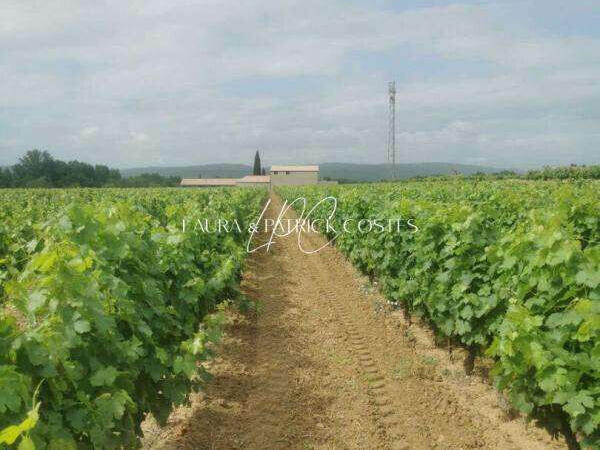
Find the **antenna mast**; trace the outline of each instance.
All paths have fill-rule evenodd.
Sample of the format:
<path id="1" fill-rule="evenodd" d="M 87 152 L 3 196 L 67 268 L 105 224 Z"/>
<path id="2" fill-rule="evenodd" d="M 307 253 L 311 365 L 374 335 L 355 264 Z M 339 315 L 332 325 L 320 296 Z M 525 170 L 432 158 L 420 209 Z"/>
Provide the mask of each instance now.
<path id="1" fill-rule="evenodd" d="M 388 140 L 387 158 L 388 162 L 392 164 L 393 176 L 394 178 L 396 175 L 396 165 L 395 142 L 395 96 L 396 92 L 395 85 L 395 81 L 388 82 L 389 106 L 389 117 Z"/>

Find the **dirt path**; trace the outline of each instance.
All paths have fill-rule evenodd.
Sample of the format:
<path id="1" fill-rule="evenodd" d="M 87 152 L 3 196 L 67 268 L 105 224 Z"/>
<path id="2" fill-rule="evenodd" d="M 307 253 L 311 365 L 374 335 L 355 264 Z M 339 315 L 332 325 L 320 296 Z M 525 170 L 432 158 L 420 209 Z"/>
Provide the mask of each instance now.
<path id="1" fill-rule="evenodd" d="M 277 241 L 268 253 L 258 252 L 250 257 L 242 287 L 249 298 L 260 301 L 264 308 L 258 315 L 233 313 L 218 358 L 209 366 L 214 378 L 203 393 L 193 397 L 191 405 L 174 413 L 164 430 L 146 423 L 145 447 L 156 449 L 518 449 L 564 449 L 562 442 L 551 441 L 546 433 L 526 424 L 522 418 L 509 420 L 495 391 L 478 377 L 465 377 L 459 352 L 450 353 L 435 346 L 431 332 L 418 324 L 407 326 L 399 311 L 391 311 L 374 288 L 331 246 L 311 256 L 299 251 L 295 234 Z M 311 236 L 307 242 L 317 249 L 325 242 L 321 236 Z M 279 199 L 267 212 L 272 217 L 279 209 Z"/>

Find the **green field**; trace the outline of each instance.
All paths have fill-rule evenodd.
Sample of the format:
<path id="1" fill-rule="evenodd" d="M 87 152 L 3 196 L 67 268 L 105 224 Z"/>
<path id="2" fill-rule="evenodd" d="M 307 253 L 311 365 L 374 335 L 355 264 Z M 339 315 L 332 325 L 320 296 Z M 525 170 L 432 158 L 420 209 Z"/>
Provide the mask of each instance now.
<path id="1" fill-rule="evenodd" d="M 148 412 L 163 425 L 175 406 L 184 404 L 209 376 L 200 363 L 211 357 L 224 320 L 218 304 L 236 297 L 249 237 L 247 227 L 258 215 L 267 192 L 260 189 L 185 190 L 160 188 L 130 189 L 5 190 L 0 192 L 0 425 L 0 443 L 50 449 L 135 447 L 139 444 L 140 426 Z M 279 187 L 275 193 L 285 199 L 307 198 L 309 207 L 329 195 L 338 201 L 332 224 L 339 231 L 348 219 L 358 222 L 370 218 L 410 220 L 417 228 L 403 227 L 393 232 L 361 232 L 355 227 L 337 236 L 334 244 L 353 264 L 375 281 L 392 306 L 404 310 L 407 317 L 420 316 L 436 331 L 441 343 L 468 348 L 465 366 L 468 373 L 477 357 L 493 360 L 492 378 L 499 389 L 506 392 L 515 407 L 535 418 L 552 431 L 595 449 L 600 445 L 600 186 L 595 181 L 456 180 L 333 186 Z M 242 223 L 241 232 L 184 233 L 181 223 L 221 219 Z M 311 218 L 326 219 L 332 211 L 325 205 L 315 210 Z"/>
<path id="2" fill-rule="evenodd" d="M 211 356 L 209 343 L 218 338 L 220 316 L 215 313 L 218 303 L 234 296 L 245 255 L 246 233 L 232 234 L 182 232 L 182 221 L 217 217 L 245 221 L 254 216 L 265 193 L 253 190 L 187 191 L 172 189 L 110 190 L 4 190 L 0 195 L 0 429 L 10 426 L 1 436 L 0 444 L 20 439 L 24 449 L 33 442 L 41 449 L 136 447 L 141 422 L 148 411 L 163 424 L 174 406 L 185 402 L 190 392 L 196 390 L 207 374 L 197 363 Z M 40 402 L 38 423 L 28 437 L 28 428 L 37 414 L 33 405 Z M 14 427 L 32 409 L 27 423 Z"/>
<path id="3" fill-rule="evenodd" d="M 553 432 L 572 433 L 596 449 L 600 444 L 600 185 L 596 182 L 529 182 L 520 180 L 472 182 L 461 181 L 315 187 L 278 188 L 283 199 L 308 198 L 308 209 L 329 194 L 338 200 L 333 229 L 339 231 L 345 219 L 384 218 L 410 219 L 418 228 L 418 233 L 407 226 L 398 233 L 360 233 L 355 227 L 337 237 L 335 243 L 356 266 L 380 283 L 380 287 L 389 300 L 403 306 L 408 313 L 424 317 L 441 337 L 467 347 L 471 353 L 465 364 L 469 372 L 475 356 L 486 355 L 494 359 L 493 375 L 497 387 L 506 391 L 515 407 L 538 418 Z M 326 219 L 331 211 L 331 205 L 315 209 L 311 218 Z"/>

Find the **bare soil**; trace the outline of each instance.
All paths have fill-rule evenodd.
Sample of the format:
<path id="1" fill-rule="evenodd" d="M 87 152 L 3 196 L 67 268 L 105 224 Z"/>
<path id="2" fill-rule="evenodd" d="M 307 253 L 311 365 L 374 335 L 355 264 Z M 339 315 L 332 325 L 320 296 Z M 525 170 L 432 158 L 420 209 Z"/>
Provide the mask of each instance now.
<path id="1" fill-rule="evenodd" d="M 312 255 L 299 251 L 296 233 L 278 240 L 269 252 L 261 251 L 250 255 L 241 288 L 248 298 L 260 302 L 263 308 L 258 314 L 229 311 L 229 323 L 217 358 L 208 365 L 214 379 L 207 384 L 204 393 L 193 396 L 189 407 L 182 407 L 173 413 L 167 426 L 161 429 L 149 418 L 144 425 L 144 447 L 150 449 L 492 449 L 566 449 L 564 442 L 551 439 L 549 435 L 510 411 L 505 402 L 486 379 L 487 361 L 477 361 L 474 376 L 466 376 L 463 367 L 464 351 L 437 346 L 432 333 L 424 323 L 406 324 L 401 311 L 393 310 L 368 280 L 356 271 L 334 247 L 329 246 Z M 321 235 L 309 235 L 305 247 L 320 248 L 326 241 Z M 267 214 L 273 218 L 280 209 L 280 200 L 275 196 Z"/>

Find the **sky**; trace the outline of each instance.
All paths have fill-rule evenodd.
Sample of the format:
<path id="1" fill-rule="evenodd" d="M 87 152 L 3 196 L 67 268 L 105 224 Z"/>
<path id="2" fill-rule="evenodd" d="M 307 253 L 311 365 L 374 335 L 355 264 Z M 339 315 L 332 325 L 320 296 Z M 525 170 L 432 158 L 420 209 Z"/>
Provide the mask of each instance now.
<path id="1" fill-rule="evenodd" d="M 398 162 L 452 162 L 508 168 L 528 168 L 551 165 L 600 163 L 600 4 L 597 0 L 439 1 L 278 0 L 274 1 L 184 0 L 104 1 L 3 0 L 0 6 L 0 165 L 14 164 L 25 151 L 36 148 L 50 151 L 57 158 L 109 165 L 113 167 L 172 166 L 213 163 L 251 163 L 258 148 L 265 164 L 338 162 L 381 163 L 386 161 L 388 120 L 388 81 L 396 81 L 396 149 Z"/>

